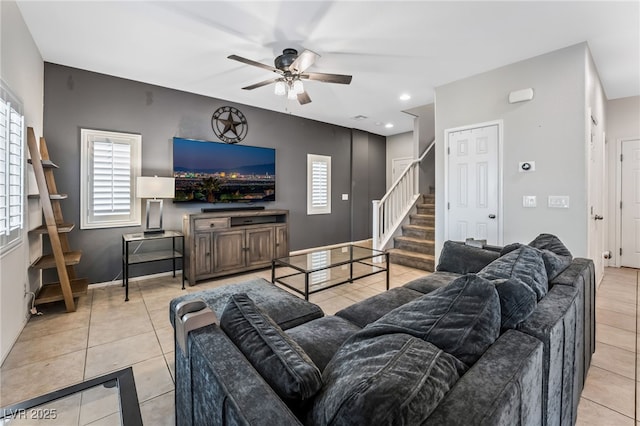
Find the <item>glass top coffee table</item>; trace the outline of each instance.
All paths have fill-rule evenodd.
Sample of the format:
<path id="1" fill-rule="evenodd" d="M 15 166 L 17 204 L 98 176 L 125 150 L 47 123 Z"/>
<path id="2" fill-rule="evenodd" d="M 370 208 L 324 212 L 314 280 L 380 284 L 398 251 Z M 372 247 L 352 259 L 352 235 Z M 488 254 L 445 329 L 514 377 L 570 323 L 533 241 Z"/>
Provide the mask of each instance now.
<path id="1" fill-rule="evenodd" d="M 19 403 L 6 407 L 0 408 L 0 425 L 62 425 L 66 426 L 75 425 L 81 426 L 88 425 L 143 426 L 132 368 L 128 368 L 99 377 Z"/>
<path id="2" fill-rule="evenodd" d="M 302 254 L 274 259 L 272 263 L 272 283 L 279 283 L 304 296 L 307 301 L 311 294 L 372 275 L 385 272 L 386 276 L 386 289 L 389 290 L 389 262 L 388 253 L 381 251 L 355 245 L 348 245 L 329 249 L 317 250 Z"/>

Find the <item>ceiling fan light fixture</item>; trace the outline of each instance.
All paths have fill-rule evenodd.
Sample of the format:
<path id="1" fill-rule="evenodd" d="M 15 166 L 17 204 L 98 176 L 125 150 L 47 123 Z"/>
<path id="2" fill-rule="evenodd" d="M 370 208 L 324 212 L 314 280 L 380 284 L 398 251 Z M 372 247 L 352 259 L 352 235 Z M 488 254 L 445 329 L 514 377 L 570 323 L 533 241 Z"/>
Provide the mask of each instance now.
<path id="1" fill-rule="evenodd" d="M 290 100 L 296 100 L 297 98 L 297 94 L 293 88 L 294 87 L 289 87 L 288 93 L 287 94 L 287 98 Z"/>
<path id="2" fill-rule="evenodd" d="M 294 81 L 292 88 L 296 95 L 304 92 L 304 88 L 303 83 L 301 80 L 298 79 Z"/>
<path id="3" fill-rule="evenodd" d="M 284 82 L 282 81 L 277 81 L 275 85 L 274 93 L 279 96 L 284 96 L 286 93 L 286 87 Z"/>

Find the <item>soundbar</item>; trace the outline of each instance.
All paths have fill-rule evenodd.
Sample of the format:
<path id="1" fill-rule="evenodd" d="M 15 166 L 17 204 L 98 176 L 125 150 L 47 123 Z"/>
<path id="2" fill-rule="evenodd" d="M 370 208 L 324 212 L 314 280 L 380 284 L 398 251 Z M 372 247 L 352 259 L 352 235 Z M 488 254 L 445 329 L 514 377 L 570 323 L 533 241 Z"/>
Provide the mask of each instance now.
<path id="1" fill-rule="evenodd" d="M 242 211 L 259 210 L 263 210 L 266 208 L 263 206 L 244 206 L 242 207 L 222 207 L 206 208 L 202 208 L 201 211 L 203 213 L 223 212 L 232 211 Z"/>

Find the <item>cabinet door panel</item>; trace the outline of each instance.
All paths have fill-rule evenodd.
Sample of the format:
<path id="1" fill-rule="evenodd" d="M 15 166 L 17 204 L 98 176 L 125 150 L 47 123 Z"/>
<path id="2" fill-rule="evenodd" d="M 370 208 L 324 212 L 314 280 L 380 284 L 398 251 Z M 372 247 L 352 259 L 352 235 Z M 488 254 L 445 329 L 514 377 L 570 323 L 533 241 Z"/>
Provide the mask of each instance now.
<path id="1" fill-rule="evenodd" d="M 215 272 L 219 272 L 229 270 L 241 268 L 245 266 L 244 245 L 244 239 L 245 233 L 242 229 L 237 231 L 227 231 L 214 233 L 214 264 Z"/>
<path id="2" fill-rule="evenodd" d="M 285 257 L 289 256 L 289 249 L 288 240 L 289 242 L 288 233 L 288 225 L 280 225 L 275 227 L 275 258 Z"/>
<path id="3" fill-rule="evenodd" d="M 274 250 L 274 227 L 264 227 L 266 228 L 250 229 L 246 229 L 246 246 L 248 247 L 247 256 L 247 266 L 253 266 L 261 264 L 269 265 L 273 258 Z"/>
<path id="4" fill-rule="evenodd" d="M 196 279 L 200 276 L 208 275 L 213 272 L 211 251 L 212 247 L 211 240 L 211 233 L 195 233 L 195 271 Z"/>

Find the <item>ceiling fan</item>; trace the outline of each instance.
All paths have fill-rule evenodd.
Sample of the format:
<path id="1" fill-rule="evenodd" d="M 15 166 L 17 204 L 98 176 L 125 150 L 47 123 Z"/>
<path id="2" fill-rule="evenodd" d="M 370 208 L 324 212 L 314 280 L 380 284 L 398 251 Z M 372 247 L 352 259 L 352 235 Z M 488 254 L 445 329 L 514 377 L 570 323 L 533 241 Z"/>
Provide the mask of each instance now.
<path id="1" fill-rule="evenodd" d="M 301 81 L 305 79 L 329 83 L 350 84 L 352 76 L 348 75 L 308 72 L 304 72 L 321 56 L 307 49 L 298 55 L 298 51 L 292 48 L 286 48 L 281 55 L 277 56 L 274 61 L 275 67 L 235 55 L 228 56 L 228 58 L 250 65 L 266 69 L 279 74 L 279 77 L 263 81 L 243 88 L 245 90 L 251 90 L 271 84 L 275 82 L 275 93 L 282 96 L 287 95 L 288 99 L 296 99 L 302 105 L 312 102 Z"/>

